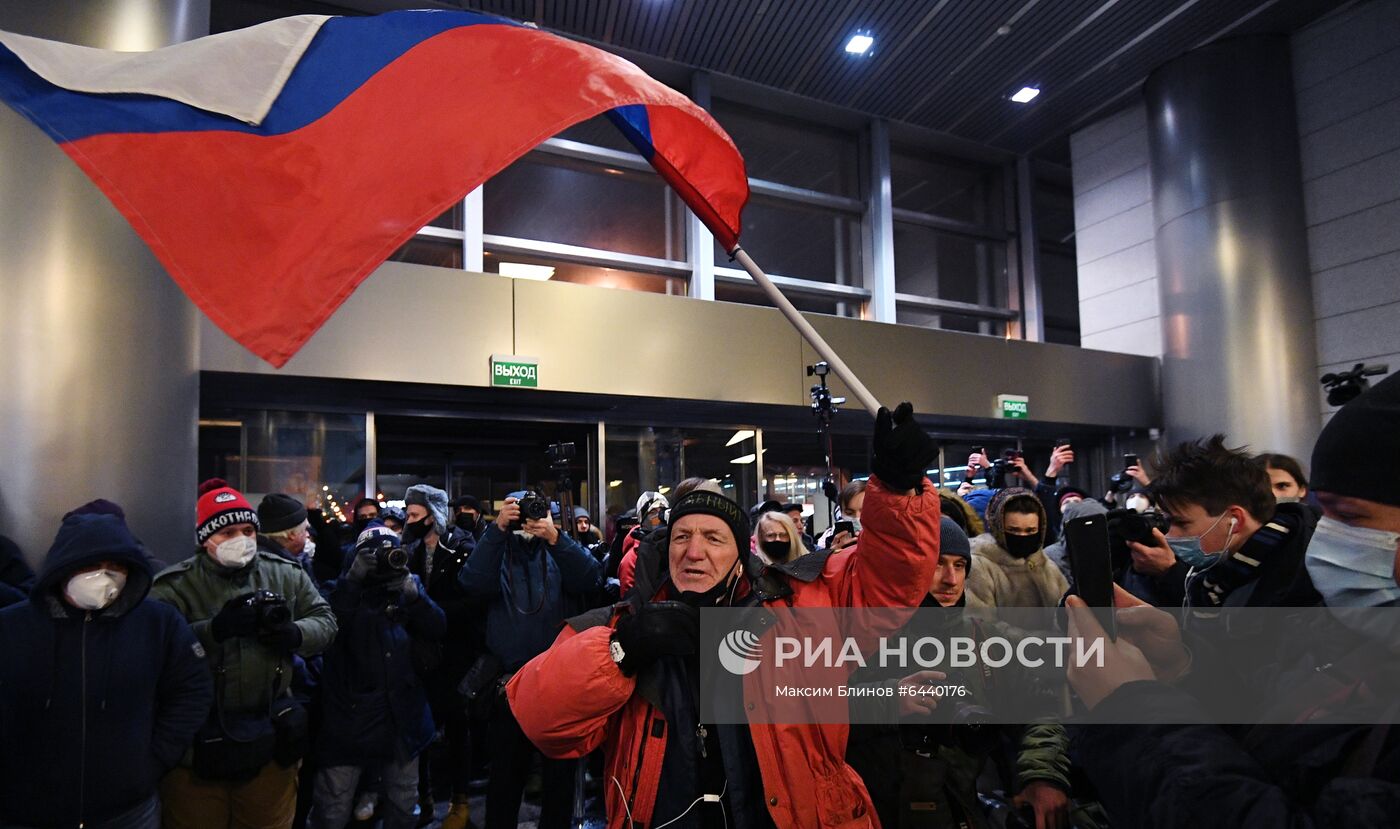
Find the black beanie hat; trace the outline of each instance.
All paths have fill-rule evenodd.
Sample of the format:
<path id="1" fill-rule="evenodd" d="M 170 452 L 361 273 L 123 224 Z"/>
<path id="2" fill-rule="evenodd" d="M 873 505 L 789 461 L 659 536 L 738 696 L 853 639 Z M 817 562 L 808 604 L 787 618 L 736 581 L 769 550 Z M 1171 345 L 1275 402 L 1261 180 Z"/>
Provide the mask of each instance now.
<path id="1" fill-rule="evenodd" d="M 704 489 L 696 489 L 687 494 L 670 508 L 669 523 L 672 528 L 680 518 L 690 514 L 701 514 L 714 515 L 727 523 L 732 531 L 742 559 L 749 551 L 749 538 L 751 534 L 749 517 L 738 504 L 724 495 Z"/>
<path id="2" fill-rule="evenodd" d="M 448 504 L 454 511 L 464 507 L 474 510 L 479 513 L 483 512 L 479 499 L 471 495 L 463 495 L 453 500 Z"/>
<path id="3" fill-rule="evenodd" d="M 1400 372 L 1390 376 L 1340 409 L 1324 427 L 1315 445 L 1312 457 L 1312 488 L 1323 492 L 1400 506 L 1400 483 L 1383 459 L 1400 457 Z"/>
<path id="4" fill-rule="evenodd" d="M 257 507 L 257 511 L 261 533 L 274 533 L 294 528 L 307 520 L 307 511 L 304 505 L 295 498 L 283 493 L 273 493 L 264 497 Z"/>

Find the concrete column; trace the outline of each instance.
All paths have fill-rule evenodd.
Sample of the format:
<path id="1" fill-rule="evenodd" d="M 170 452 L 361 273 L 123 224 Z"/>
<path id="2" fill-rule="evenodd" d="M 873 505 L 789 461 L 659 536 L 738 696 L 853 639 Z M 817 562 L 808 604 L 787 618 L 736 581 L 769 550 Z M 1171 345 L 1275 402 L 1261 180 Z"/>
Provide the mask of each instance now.
<path id="1" fill-rule="evenodd" d="M 1318 401 L 1313 313 L 1289 45 L 1286 36 L 1254 36 L 1224 41 L 1193 51 L 1155 70 L 1145 85 L 1163 336 L 1163 401 L 1168 440 L 1174 441 L 1222 431 L 1234 442 L 1308 458 L 1316 434 Z"/>
<path id="2" fill-rule="evenodd" d="M 110 203 L 45 135 L 7 107 L 0 105 L 0 296 L 4 296 L 5 320 L 0 332 L 0 482 L 0 531 L 16 540 L 36 567 L 55 535 L 63 512 L 101 496 L 123 505 L 132 528 L 156 556 L 170 562 L 186 557 L 193 547 L 198 407 L 197 311 Z M 109 49 L 147 50 L 209 33 L 209 0 L 54 0 L 46 3 L 0 4 L 0 29 Z"/>

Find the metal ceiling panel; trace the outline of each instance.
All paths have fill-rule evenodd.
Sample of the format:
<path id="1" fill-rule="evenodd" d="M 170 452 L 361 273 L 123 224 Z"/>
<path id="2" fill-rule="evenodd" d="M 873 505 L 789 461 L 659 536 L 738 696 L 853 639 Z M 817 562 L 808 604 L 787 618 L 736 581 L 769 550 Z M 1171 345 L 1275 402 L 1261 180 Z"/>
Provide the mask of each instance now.
<path id="1" fill-rule="evenodd" d="M 623 50 L 648 55 L 1018 153 L 1062 144 L 1075 127 L 1121 104 L 1156 66 L 1213 37 L 1249 32 L 1292 32 L 1345 3 L 1341 0 L 787 0 L 573 0 L 329 0 L 350 12 L 377 12 L 389 7 L 461 7 L 538 23 L 547 29 Z M 218 32 L 330 4 L 308 0 L 212 0 L 211 17 Z M 858 30 L 869 30 L 876 40 L 873 53 L 862 58 L 845 54 L 844 43 Z M 1006 95 L 1028 83 L 1040 85 L 1042 96 L 1028 106 L 1009 103 Z"/>

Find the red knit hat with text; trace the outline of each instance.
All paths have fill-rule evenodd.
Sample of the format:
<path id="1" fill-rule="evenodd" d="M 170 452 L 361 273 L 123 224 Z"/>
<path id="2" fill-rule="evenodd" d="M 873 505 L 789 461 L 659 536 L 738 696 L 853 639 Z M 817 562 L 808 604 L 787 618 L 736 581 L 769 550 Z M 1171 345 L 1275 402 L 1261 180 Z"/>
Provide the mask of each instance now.
<path id="1" fill-rule="evenodd" d="M 251 523 L 256 530 L 259 526 L 257 513 L 242 494 L 221 478 L 211 478 L 200 484 L 197 512 L 196 542 L 201 545 L 211 536 L 223 529 L 236 524 Z"/>

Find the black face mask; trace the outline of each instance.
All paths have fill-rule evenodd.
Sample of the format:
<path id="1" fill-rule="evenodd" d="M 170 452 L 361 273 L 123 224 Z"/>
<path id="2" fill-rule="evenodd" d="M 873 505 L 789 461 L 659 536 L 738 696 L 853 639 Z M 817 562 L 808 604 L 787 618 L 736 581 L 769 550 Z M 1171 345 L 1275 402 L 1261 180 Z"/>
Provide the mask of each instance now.
<path id="1" fill-rule="evenodd" d="M 782 563 L 788 560 L 790 552 L 790 544 L 786 541 L 767 540 L 760 542 L 760 547 L 766 556 L 774 563 Z"/>
<path id="2" fill-rule="evenodd" d="M 425 517 L 424 518 L 405 524 L 403 535 L 406 540 L 411 541 L 417 541 L 426 537 L 431 530 L 431 525 L 428 524 L 429 518 Z"/>
<path id="3" fill-rule="evenodd" d="M 677 599 L 682 602 L 693 607 L 712 607 L 719 606 L 730 597 L 737 576 L 734 575 L 740 563 L 737 558 L 724 577 L 720 579 L 718 583 L 704 592 L 686 591 L 678 591 Z"/>
<path id="4" fill-rule="evenodd" d="M 477 518 L 471 514 L 467 513 L 460 513 L 455 517 L 454 522 L 457 527 L 465 531 L 469 532 L 474 530 L 477 522 Z"/>
<path id="5" fill-rule="evenodd" d="M 1040 535 L 1036 534 L 1027 536 L 1005 535 L 1007 551 L 1013 558 L 1022 559 L 1029 557 L 1040 549 Z"/>
<path id="6" fill-rule="evenodd" d="M 356 517 L 353 523 L 353 526 L 357 534 L 363 531 L 374 518 L 372 517 Z"/>

